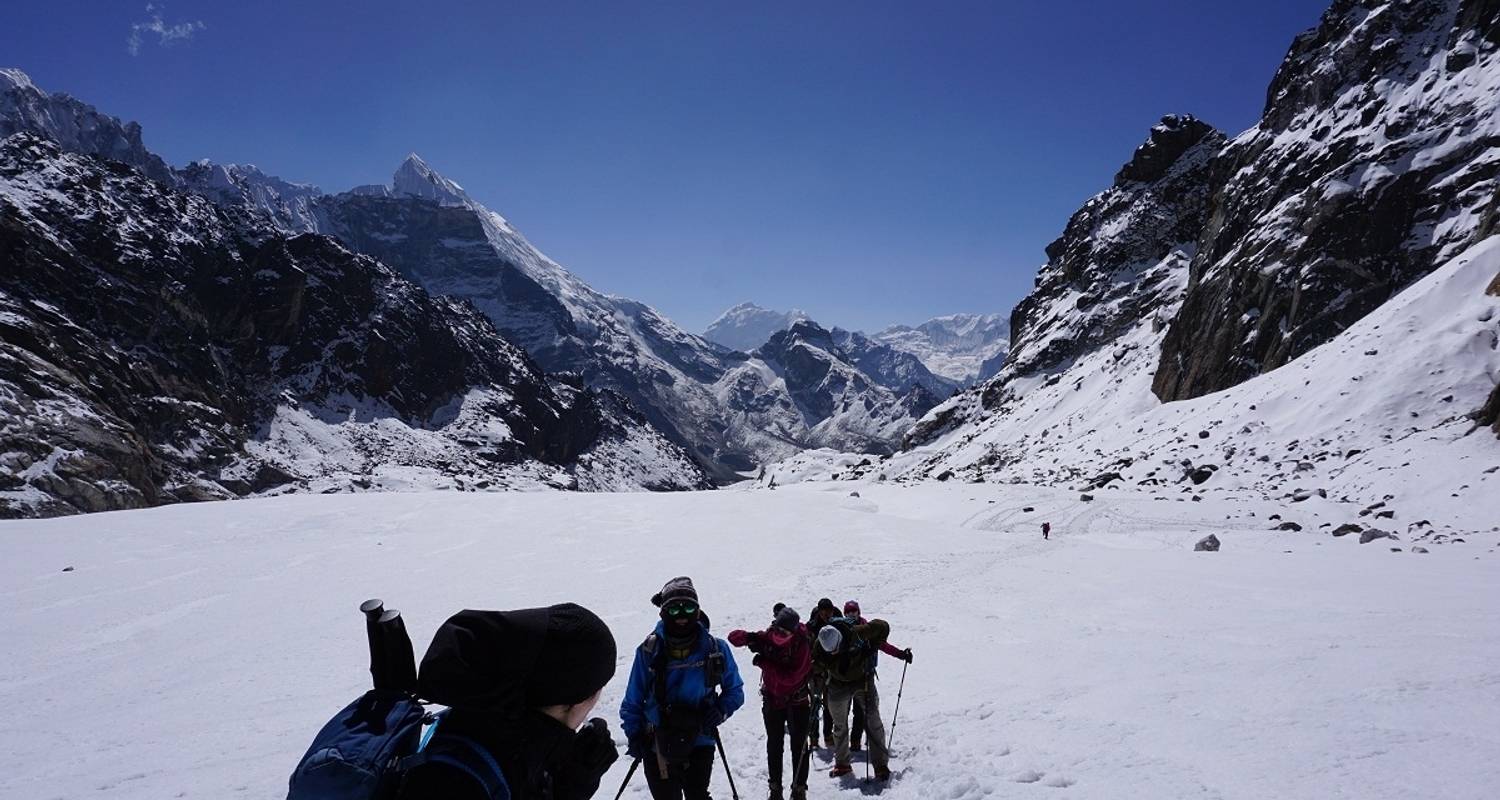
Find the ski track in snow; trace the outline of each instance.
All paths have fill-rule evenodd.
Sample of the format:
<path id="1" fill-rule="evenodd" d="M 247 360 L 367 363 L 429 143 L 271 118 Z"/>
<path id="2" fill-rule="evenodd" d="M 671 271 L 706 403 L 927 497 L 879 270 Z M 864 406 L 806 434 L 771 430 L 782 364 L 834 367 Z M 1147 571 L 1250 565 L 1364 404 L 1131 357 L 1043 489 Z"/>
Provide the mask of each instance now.
<path id="1" fill-rule="evenodd" d="M 1500 784 L 1500 765 L 1488 757 L 1500 742 L 1500 608 L 1493 534 L 1419 555 L 1322 535 L 1265 530 L 1278 505 L 1257 497 L 1217 497 L 1197 503 L 1116 490 L 1090 503 L 1063 489 L 988 485 L 886 486 L 810 483 L 772 491 L 738 490 L 672 495 L 422 493 L 285 497 L 0 524 L 1 700 L 16 711 L 0 732 L 0 798 L 281 798 L 287 775 L 321 723 L 368 684 L 359 601 L 377 595 L 403 612 L 419 653 L 443 618 L 463 607 L 509 608 L 576 599 L 601 613 L 617 634 L 621 664 L 598 709 L 618 735 L 617 710 L 632 651 L 655 621 L 648 596 L 673 574 L 693 575 L 718 632 L 766 625 L 777 599 L 806 612 L 820 596 L 860 600 L 867 614 L 891 620 L 893 644 L 914 649 L 895 729 L 892 784 L 865 784 L 863 756 L 856 752 L 854 777 L 830 780 L 831 753 L 819 750 L 810 782 L 810 798 L 877 794 L 892 798 L 1482 798 Z M 764 742 L 748 652 L 736 650 L 752 696 L 723 732 L 741 797 L 763 796 Z M 880 705 L 890 730 L 902 665 L 883 658 Z M 629 765 L 623 758 L 605 777 L 598 797 L 613 797 Z M 1192 543 L 1212 531 L 1225 543 L 1220 553 L 1191 553 Z M 711 786 L 721 800 L 730 794 L 719 764 Z M 625 797 L 649 797 L 639 775 Z"/>

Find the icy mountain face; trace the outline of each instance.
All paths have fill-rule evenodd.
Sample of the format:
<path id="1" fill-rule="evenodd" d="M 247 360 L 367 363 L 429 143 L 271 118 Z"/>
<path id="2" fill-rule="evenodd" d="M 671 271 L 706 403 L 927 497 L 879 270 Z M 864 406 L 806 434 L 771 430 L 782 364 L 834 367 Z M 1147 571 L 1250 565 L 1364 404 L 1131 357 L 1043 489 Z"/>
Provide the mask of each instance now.
<path id="1" fill-rule="evenodd" d="M 772 335 L 743 365 L 729 371 L 718 383 L 717 392 L 732 414 L 732 429 L 745 438 L 745 446 L 783 458 L 812 446 L 875 454 L 890 453 L 904 430 L 936 404 L 938 398 L 915 378 L 885 374 L 895 388 L 881 384 L 856 362 L 861 358 L 858 348 L 889 350 L 852 333 L 826 330 L 808 319 Z M 914 357 L 901 353 L 928 379 L 933 378 Z"/>
<path id="2" fill-rule="evenodd" d="M 58 142 L 65 150 L 95 155 L 134 166 L 153 179 L 170 184 L 176 183 L 176 177 L 165 162 L 144 148 L 139 123 L 125 123 L 65 94 L 41 91 L 20 69 L 0 69 L 0 139 L 22 131 L 37 133 Z"/>
<path id="3" fill-rule="evenodd" d="M 785 330 L 797 321 L 809 319 L 808 313 L 795 309 L 789 312 L 779 312 L 763 308 L 753 303 L 745 302 L 730 308 L 709 325 L 702 338 L 731 349 L 748 353 L 766 343 L 774 333 Z"/>
<path id="4" fill-rule="evenodd" d="M 935 318 L 914 327 L 902 325 L 892 326 L 870 336 L 875 340 L 917 356 L 930 371 L 958 385 L 967 387 L 997 374 L 1009 350 L 1010 332 L 1008 317 L 998 314 L 955 314 Z"/>
<path id="5" fill-rule="evenodd" d="M 285 236 L 255 216 L 153 182 L 124 165 L 61 151 L 54 142 L 19 133 L 0 143 L 0 516 L 48 515 L 297 490 L 331 491 L 373 488 L 695 488 L 705 485 L 701 471 L 615 398 L 548 381 L 526 355 L 499 336 L 488 320 L 460 301 L 432 296 L 383 265 L 320 235 Z"/>
<path id="6" fill-rule="evenodd" d="M 1235 139 L 1216 164 L 1212 211 L 1190 268 L 1190 288 L 1162 348 L 1154 390 L 1165 402 L 1201 396 L 1280 367 L 1334 337 L 1455 254 L 1496 231 L 1500 197 L 1500 4 L 1492 0 L 1421 0 L 1375 3 L 1337 0 L 1317 28 L 1297 37 L 1271 84 L 1262 121 Z"/>
<path id="7" fill-rule="evenodd" d="M 318 231 L 323 225 L 315 217 L 314 204 L 324 193 L 312 184 L 294 183 L 269 175 L 252 165 L 218 164 L 205 159 L 190 164 L 175 174 L 184 189 L 208 197 L 223 206 L 241 205 L 262 211 L 281 229 L 287 232 L 305 233 Z"/>

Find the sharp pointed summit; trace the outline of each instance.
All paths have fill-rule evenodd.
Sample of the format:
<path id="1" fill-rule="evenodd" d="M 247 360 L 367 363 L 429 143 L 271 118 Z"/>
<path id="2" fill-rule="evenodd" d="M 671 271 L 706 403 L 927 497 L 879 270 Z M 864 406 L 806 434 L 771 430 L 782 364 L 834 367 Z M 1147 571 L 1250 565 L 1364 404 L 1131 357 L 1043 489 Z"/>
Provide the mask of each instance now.
<path id="1" fill-rule="evenodd" d="M 442 205 L 461 206 L 470 204 L 471 200 L 460 185 L 440 175 L 417 154 L 412 151 L 394 173 L 392 186 L 394 195 L 415 196 L 434 201 Z"/>

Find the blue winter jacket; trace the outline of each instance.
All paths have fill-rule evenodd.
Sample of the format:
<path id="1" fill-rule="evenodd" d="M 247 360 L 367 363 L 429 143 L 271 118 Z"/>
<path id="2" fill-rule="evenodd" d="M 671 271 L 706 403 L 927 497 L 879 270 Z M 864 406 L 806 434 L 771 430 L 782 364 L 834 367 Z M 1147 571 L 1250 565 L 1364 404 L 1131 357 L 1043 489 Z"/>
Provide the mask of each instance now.
<path id="1" fill-rule="evenodd" d="M 730 647 L 725 641 L 714 637 L 700 626 L 699 642 L 687 659 L 667 659 L 667 705 L 699 706 L 710 701 L 726 720 L 744 704 L 743 682 Z M 653 696 L 655 680 L 652 671 L 653 654 L 646 653 L 644 646 L 637 646 L 630 676 L 620 711 L 622 730 L 630 739 L 650 727 L 660 726 L 660 699 Z M 723 655 L 725 671 L 717 687 L 708 686 L 706 677 L 707 657 L 715 649 Z M 658 622 L 655 632 L 657 648 L 666 647 L 664 623 Z M 695 742 L 699 746 L 712 746 L 715 740 L 706 732 Z M 717 697 L 709 701 L 715 687 L 718 691 Z"/>

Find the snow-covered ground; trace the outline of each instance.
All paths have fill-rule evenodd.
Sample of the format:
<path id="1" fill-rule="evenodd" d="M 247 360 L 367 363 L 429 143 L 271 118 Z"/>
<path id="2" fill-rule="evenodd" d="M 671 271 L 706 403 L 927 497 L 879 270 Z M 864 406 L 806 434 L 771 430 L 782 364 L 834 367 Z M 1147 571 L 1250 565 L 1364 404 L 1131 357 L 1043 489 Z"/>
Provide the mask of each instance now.
<path id="1" fill-rule="evenodd" d="M 893 624 L 893 642 L 915 650 L 895 733 L 891 798 L 1492 798 L 1500 776 L 1500 609 L 1494 536 L 1410 552 L 1410 544 L 1265 530 L 1277 503 L 1247 496 L 1182 503 L 1119 490 L 1084 504 L 1073 491 L 986 485 L 887 486 L 809 483 L 784 488 L 683 494 L 423 493 L 278 497 L 0 524 L 0 642 L 0 703 L 11 710 L 0 732 L 0 798 L 280 798 L 290 769 L 324 719 L 367 685 L 366 650 L 356 604 L 373 595 L 402 610 L 420 651 L 441 619 L 463 607 L 515 607 L 575 599 L 599 611 L 617 633 L 622 664 L 599 709 L 618 733 L 617 709 L 630 653 L 655 620 L 648 598 L 669 576 L 691 574 L 718 631 L 767 624 L 777 599 L 807 610 L 819 596 L 852 599 Z M 764 791 L 763 735 L 753 699 L 723 732 L 740 791 L 748 799 Z M 853 796 L 867 786 L 819 773 L 812 777 L 810 797 Z M 881 683 L 888 726 L 900 672 L 886 663 Z M 1224 543 L 1219 553 L 1192 552 L 1192 543 L 1212 530 Z M 604 780 L 611 797 L 627 767 L 622 759 Z M 715 770 L 714 792 L 729 797 L 721 768 Z M 1053 523 L 1053 540 L 1041 541 L 1040 522 Z M 626 796 L 647 797 L 639 776 Z M 757 672 L 739 652 L 752 686 Z"/>

